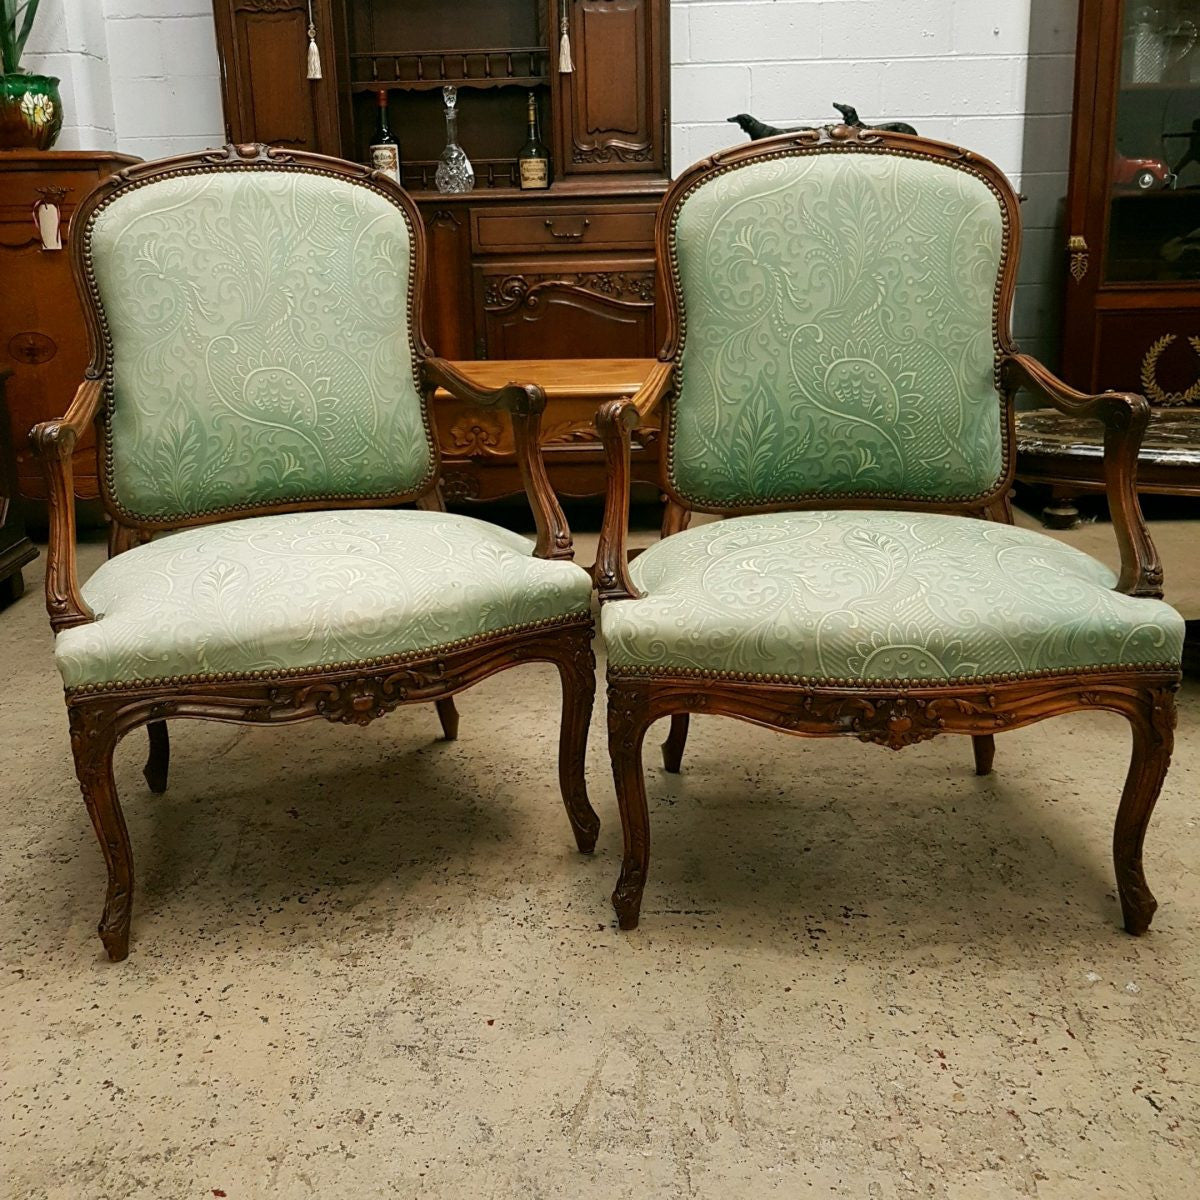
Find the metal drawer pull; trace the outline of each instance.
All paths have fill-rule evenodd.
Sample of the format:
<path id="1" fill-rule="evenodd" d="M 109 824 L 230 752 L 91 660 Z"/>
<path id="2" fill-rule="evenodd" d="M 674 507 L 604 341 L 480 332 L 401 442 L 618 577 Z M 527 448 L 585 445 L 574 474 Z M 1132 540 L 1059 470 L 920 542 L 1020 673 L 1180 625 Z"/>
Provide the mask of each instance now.
<path id="1" fill-rule="evenodd" d="M 590 219 L 584 218 L 581 224 L 581 228 L 576 231 L 556 231 L 554 227 L 554 220 L 548 217 L 544 223 L 545 227 L 549 230 L 552 236 L 556 239 L 573 241 L 582 239 L 586 231 L 590 225 Z"/>

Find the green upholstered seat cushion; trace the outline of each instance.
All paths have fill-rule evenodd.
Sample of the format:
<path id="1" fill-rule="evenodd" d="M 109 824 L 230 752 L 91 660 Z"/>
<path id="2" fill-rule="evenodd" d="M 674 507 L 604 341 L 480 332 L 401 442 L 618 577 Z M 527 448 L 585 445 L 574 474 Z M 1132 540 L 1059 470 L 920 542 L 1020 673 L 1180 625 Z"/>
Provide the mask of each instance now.
<path id="1" fill-rule="evenodd" d="M 840 495 L 965 498 L 993 491 L 1003 474 L 1002 408 L 995 381 L 997 283 L 1008 244 L 1000 198 L 981 177 L 957 165 L 865 150 L 793 154 L 749 163 L 711 176 L 684 199 L 674 218 L 672 234 L 683 313 L 679 387 L 667 449 L 670 478 L 680 494 L 701 505 L 737 507 L 804 496 Z"/>
<path id="2" fill-rule="evenodd" d="M 94 215 L 87 232 L 88 255 L 111 345 L 111 454 L 105 465 L 112 496 L 129 513 L 163 520 L 290 498 L 401 496 L 415 491 L 432 473 L 434 456 L 414 375 L 410 330 L 412 238 L 405 214 L 392 200 L 363 184 L 297 168 L 266 170 L 240 168 L 164 178 L 120 191 Z"/>
<path id="3" fill-rule="evenodd" d="M 590 610 L 589 574 L 573 563 L 534 558 L 531 544 L 520 536 L 469 517 L 416 510 L 340 510 L 265 516 L 183 530 L 130 550 L 104 563 L 82 587 L 97 620 L 59 633 L 55 646 L 56 661 L 67 689 L 214 674 L 261 675 L 415 654 L 509 628 L 527 626 Z"/>
<path id="4" fill-rule="evenodd" d="M 1133 598 L 1111 591 L 1116 578 L 1107 567 L 1077 550 L 1034 531 L 970 518 L 936 514 L 842 510 L 744 516 L 702 525 L 656 543 L 633 562 L 630 572 L 644 598 L 606 603 L 601 619 L 610 668 L 620 671 L 704 672 L 817 681 L 958 681 L 1069 672 L 1103 667 L 1179 667 L 1184 626 L 1177 612 L 1161 601 Z"/>

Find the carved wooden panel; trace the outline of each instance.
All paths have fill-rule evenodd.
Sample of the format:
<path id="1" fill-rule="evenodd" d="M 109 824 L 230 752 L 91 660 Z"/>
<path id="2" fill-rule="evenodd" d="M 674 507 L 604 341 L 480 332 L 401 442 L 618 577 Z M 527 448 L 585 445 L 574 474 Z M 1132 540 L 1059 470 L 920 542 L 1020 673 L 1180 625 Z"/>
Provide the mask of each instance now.
<path id="1" fill-rule="evenodd" d="M 337 107 L 336 53 L 330 0 L 313 0 L 313 18 L 322 61 L 322 80 L 307 79 L 309 0 L 215 0 L 214 10 L 221 67 L 227 135 L 234 143 L 256 141 L 336 155 L 341 153 Z"/>
<path id="2" fill-rule="evenodd" d="M 666 75 L 665 0 L 571 0 L 568 6 L 575 72 L 558 76 L 562 111 L 559 151 L 564 174 L 666 171 L 664 82 Z"/>
<path id="3" fill-rule="evenodd" d="M 519 263 L 499 262 L 476 268 L 476 301 L 488 359 L 653 357 L 656 349 L 655 324 L 655 279 L 652 258 L 592 259 L 555 263 L 542 258 Z"/>

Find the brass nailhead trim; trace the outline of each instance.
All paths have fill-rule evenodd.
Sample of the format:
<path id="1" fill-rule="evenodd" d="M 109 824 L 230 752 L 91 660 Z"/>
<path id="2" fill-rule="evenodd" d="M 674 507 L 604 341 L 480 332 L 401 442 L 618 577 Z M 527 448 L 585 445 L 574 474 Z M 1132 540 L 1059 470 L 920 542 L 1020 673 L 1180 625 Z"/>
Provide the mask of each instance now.
<path id="1" fill-rule="evenodd" d="M 199 164 L 155 174 L 147 178 L 123 182 L 91 211 L 84 232 L 83 264 L 90 301 L 99 321 L 104 341 L 104 369 L 105 403 L 101 418 L 103 427 L 103 481 L 106 497 L 116 511 L 137 525 L 173 529 L 184 523 L 206 516 L 260 509 L 269 504 L 306 504 L 327 501 L 356 500 L 389 500 L 399 503 L 426 490 L 437 476 L 437 450 L 426 395 L 422 388 L 418 364 L 421 358 L 413 338 L 414 272 L 410 270 L 407 288 L 408 340 L 411 353 L 413 382 L 419 397 L 423 425 L 430 454 L 430 466 L 413 492 L 329 493 L 277 498 L 272 501 L 248 501 L 165 517 L 137 514 L 128 509 L 117 496 L 113 483 L 113 454 L 110 421 L 114 402 L 112 372 L 114 350 L 110 331 L 94 271 L 91 240 L 94 222 L 108 206 L 128 192 L 172 178 L 249 170 L 300 173 L 332 179 L 372 191 L 392 204 L 403 218 L 412 246 L 416 236 L 408 214 L 391 195 L 368 178 L 355 179 L 334 171 L 292 163 L 245 162 L 241 163 Z"/>
<path id="2" fill-rule="evenodd" d="M 967 173 L 984 183 L 997 199 L 1001 211 L 1003 230 L 1001 254 L 993 296 L 993 344 L 995 356 L 994 381 L 1000 404 L 1002 455 L 1001 473 L 992 488 L 968 495 L 933 498 L 923 495 L 894 492 L 809 492 L 755 499 L 733 499 L 720 502 L 722 509 L 755 509 L 768 505 L 839 499 L 885 500 L 960 503 L 994 497 L 1008 475 L 1012 450 L 999 365 L 1002 349 L 998 333 L 999 302 L 1011 248 L 1011 232 L 1008 208 L 998 187 L 981 171 L 970 164 L 910 150 L 860 144 L 842 145 L 819 144 L 809 147 L 790 147 L 742 162 L 720 166 L 695 181 L 679 198 L 672 213 L 669 249 L 672 284 L 677 295 L 682 295 L 677 246 L 677 223 L 685 202 L 699 189 L 720 175 L 772 160 L 826 153 L 854 153 L 881 154 L 934 163 Z M 673 490 L 683 499 L 701 506 L 711 506 L 714 502 L 684 491 L 676 483 L 674 463 L 675 403 L 668 408 L 666 437 L 666 476 Z M 674 361 L 673 393 L 678 397 L 682 384 L 682 359 L 686 338 L 686 313 L 681 303 L 679 309 L 679 339 Z"/>
<path id="3" fill-rule="evenodd" d="M 1057 677 L 1069 678 L 1079 675 L 1112 673 L 1165 672 L 1180 673 L 1180 663 L 1163 663 L 1139 664 L 1106 664 L 1068 669 L 1057 668 L 1038 671 L 946 678 L 900 678 L 894 679 L 830 678 L 783 674 L 731 672 L 693 668 L 607 666 L 608 678 L 676 679 L 681 680 L 699 679 L 786 685 L 854 688 L 858 689 L 968 686 L 1027 681 Z"/>
<path id="4" fill-rule="evenodd" d="M 159 687 L 168 687 L 217 682 L 255 682 L 378 668 L 434 658 L 495 638 L 515 633 L 575 624 L 585 627 L 593 625 L 590 612 L 581 612 L 501 628 L 425 649 L 361 660 L 241 673 L 229 672 L 198 674 L 87 684 L 64 689 L 68 697 Z"/>

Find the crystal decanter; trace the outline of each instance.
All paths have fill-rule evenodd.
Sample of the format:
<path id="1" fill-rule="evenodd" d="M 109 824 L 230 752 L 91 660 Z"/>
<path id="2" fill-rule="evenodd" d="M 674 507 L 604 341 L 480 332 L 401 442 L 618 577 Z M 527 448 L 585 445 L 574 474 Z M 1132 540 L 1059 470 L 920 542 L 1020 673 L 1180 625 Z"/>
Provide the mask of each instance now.
<path id="1" fill-rule="evenodd" d="M 442 193 L 464 193 L 472 190 L 474 186 L 474 171 L 469 159 L 457 142 L 457 87 L 446 86 L 442 89 L 447 132 L 447 144 L 439 159 L 435 175 L 436 189 Z"/>

